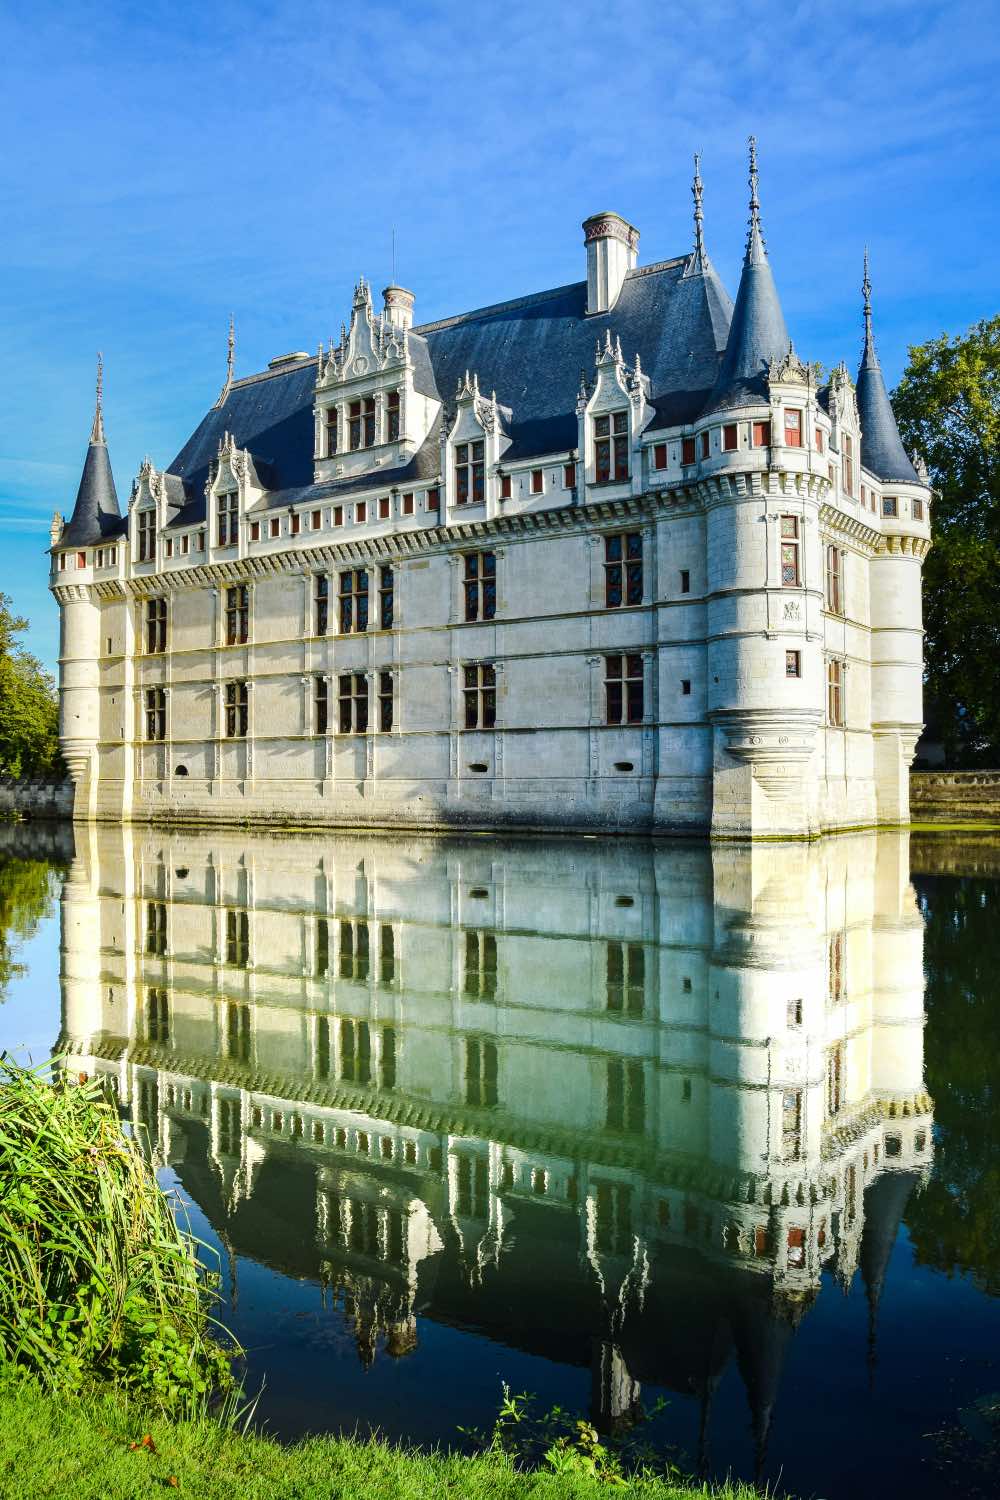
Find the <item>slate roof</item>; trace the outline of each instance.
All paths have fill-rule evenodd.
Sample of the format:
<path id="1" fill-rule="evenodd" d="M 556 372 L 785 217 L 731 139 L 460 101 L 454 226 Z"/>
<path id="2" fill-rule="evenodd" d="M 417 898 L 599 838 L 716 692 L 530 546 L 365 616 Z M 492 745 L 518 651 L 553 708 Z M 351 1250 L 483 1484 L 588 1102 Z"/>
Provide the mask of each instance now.
<path id="1" fill-rule="evenodd" d="M 856 395 L 862 431 L 861 442 L 861 460 L 864 467 L 883 481 L 915 484 L 920 482 L 903 446 L 889 399 L 873 339 L 869 314 L 866 320 L 866 338 L 856 386 Z"/>
<path id="2" fill-rule="evenodd" d="M 448 402 L 466 370 L 477 373 L 483 393 L 494 391 L 512 415 L 505 424 L 513 442 L 504 457 L 511 460 L 568 451 L 576 446 L 578 433 L 575 408 L 581 370 L 592 380 L 596 340 L 609 328 L 621 341 L 624 358 L 630 365 L 638 352 L 651 389 L 656 427 L 679 425 L 697 416 L 714 385 L 728 332 L 733 303 L 711 265 L 693 271 L 691 259 L 683 257 L 629 272 L 613 310 L 587 317 L 585 281 L 418 327 L 409 335 L 417 388 Z M 183 480 L 188 502 L 170 523 L 176 527 L 196 524 L 204 518 L 204 484 L 225 431 L 252 454 L 260 471 L 263 464 L 274 488 L 265 501 L 270 508 L 436 478 L 440 469 L 440 421 L 435 424 L 419 452 L 403 467 L 317 486 L 313 482 L 313 400 L 317 360 L 307 359 L 233 383 L 223 406 L 210 410 L 168 469 Z"/>
<path id="3" fill-rule="evenodd" d="M 121 515 L 106 443 L 92 436 L 88 449 L 73 512 L 59 539 L 59 546 L 89 546 L 125 534 L 126 520 Z"/>
<path id="4" fill-rule="evenodd" d="M 767 399 L 767 370 L 771 359 L 780 359 L 789 352 L 790 341 L 773 276 L 758 225 L 754 222 L 751 229 L 724 359 L 705 411 L 711 412 L 726 407 L 759 404 Z"/>

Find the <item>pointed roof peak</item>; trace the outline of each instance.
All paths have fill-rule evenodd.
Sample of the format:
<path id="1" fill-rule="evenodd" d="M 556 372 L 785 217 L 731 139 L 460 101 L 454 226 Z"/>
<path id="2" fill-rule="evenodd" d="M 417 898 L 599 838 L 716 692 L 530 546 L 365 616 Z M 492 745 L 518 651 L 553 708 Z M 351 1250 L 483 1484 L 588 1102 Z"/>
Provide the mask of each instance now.
<path id="1" fill-rule="evenodd" d="M 96 391 L 95 410 L 90 436 L 90 444 L 106 444 L 106 440 L 103 421 L 103 358 L 102 353 L 98 351 L 97 358 Z"/>
<path id="2" fill-rule="evenodd" d="M 235 324 L 234 315 L 231 312 L 227 343 L 227 372 L 225 381 L 215 404 L 216 408 L 221 407 L 225 402 L 231 390 L 234 378 L 235 362 Z"/>
<path id="3" fill-rule="evenodd" d="M 868 256 L 866 247 L 863 279 L 864 345 L 856 386 L 856 395 L 861 427 L 861 457 L 863 466 L 885 482 L 916 483 L 921 482 L 904 448 L 886 388 L 874 341 Z"/>
<path id="4" fill-rule="evenodd" d="M 703 184 L 700 172 L 701 153 L 697 151 L 694 155 L 694 176 L 692 186 L 692 191 L 694 202 L 694 252 L 692 269 L 700 271 L 704 270 L 707 259 L 704 240 L 703 223 L 704 216 L 702 203 L 703 199 Z"/>
<path id="5" fill-rule="evenodd" d="M 761 227 L 760 206 L 758 187 L 758 173 L 756 151 L 756 137 L 752 135 L 748 138 L 749 154 L 749 176 L 750 198 L 747 242 L 744 261 L 744 265 L 755 265 L 766 261 L 766 247 Z"/>
<path id="6" fill-rule="evenodd" d="M 864 325 L 864 343 L 861 367 L 878 367 L 879 363 L 873 333 L 871 293 L 872 289 L 869 274 L 869 248 L 865 246 L 863 263 L 864 267 L 862 284 Z"/>

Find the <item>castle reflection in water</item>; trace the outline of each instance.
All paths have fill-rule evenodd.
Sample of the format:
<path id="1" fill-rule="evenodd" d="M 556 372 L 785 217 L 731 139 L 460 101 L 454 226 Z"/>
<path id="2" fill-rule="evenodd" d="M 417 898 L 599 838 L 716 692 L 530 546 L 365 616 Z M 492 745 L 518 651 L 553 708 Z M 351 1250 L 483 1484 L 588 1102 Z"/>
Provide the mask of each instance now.
<path id="1" fill-rule="evenodd" d="M 605 1428 L 630 1419 L 644 1381 L 700 1396 L 706 1421 L 712 1391 L 734 1358 L 745 1385 L 761 1458 L 788 1343 L 828 1270 L 847 1285 L 860 1265 L 873 1316 L 906 1198 L 930 1170 L 932 1112 L 923 1084 L 923 927 L 908 876 L 908 836 L 889 832 L 797 845 L 638 845 L 584 840 L 556 843 L 337 835 L 324 838 L 81 828 L 63 907 L 63 1050 L 77 1069 L 107 1075 L 159 1163 L 171 1164 L 232 1252 L 320 1284 L 338 1300 L 365 1363 L 414 1350 L 422 1317 L 486 1333 L 510 1345 L 593 1369 L 593 1416 Z"/>

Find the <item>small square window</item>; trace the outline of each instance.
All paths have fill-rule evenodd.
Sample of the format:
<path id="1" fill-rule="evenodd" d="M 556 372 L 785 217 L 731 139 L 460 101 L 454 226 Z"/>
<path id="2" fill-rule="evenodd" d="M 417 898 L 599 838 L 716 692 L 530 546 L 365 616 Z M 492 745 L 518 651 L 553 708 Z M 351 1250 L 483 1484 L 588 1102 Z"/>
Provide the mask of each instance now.
<path id="1" fill-rule="evenodd" d="M 355 518 L 357 524 L 362 524 L 366 522 L 367 516 L 367 502 L 361 501 L 356 504 L 356 513 Z"/>
<path id="2" fill-rule="evenodd" d="M 754 447 L 766 447 L 770 445 L 771 441 L 771 425 L 770 421 L 755 421 L 752 425 L 752 443 Z"/>
<path id="3" fill-rule="evenodd" d="M 344 521 L 344 512 L 342 504 L 334 507 L 333 515 L 334 525 L 339 527 L 343 525 Z"/>
<path id="4" fill-rule="evenodd" d="M 914 497 L 911 503 L 911 511 L 913 519 L 922 521 L 924 518 L 924 504 L 922 499 Z"/>
<path id="5" fill-rule="evenodd" d="M 882 513 L 884 517 L 895 518 L 898 514 L 898 503 L 896 497 L 884 497 L 882 503 Z"/>
<path id="6" fill-rule="evenodd" d="M 785 655 L 785 675 L 789 678 L 799 678 L 801 675 L 801 658 L 799 650 L 786 650 Z"/>
<path id="7" fill-rule="evenodd" d="M 314 510 L 311 515 L 311 530 L 317 530 L 321 529 L 322 519 L 322 513 L 318 510 Z"/>
<path id="8" fill-rule="evenodd" d="M 293 513 L 290 518 L 290 534 L 293 536 L 299 535 L 301 526 L 301 516 L 297 513 Z"/>
<path id="9" fill-rule="evenodd" d="M 85 551 L 80 551 L 77 555 L 77 567 L 81 569 L 85 568 L 87 564 L 87 555 Z"/>
<path id="10" fill-rule="evenodd" d="M 414 512 L 414 497 L 412 492 L 403 493 L 402 502 L 402 511 L 404 515 L 412 515 Z"/>
<path id="11" fill-rule="evenodd" d="M 500 499 L 510 499 L 512 492 L 512 480 L 510 474 L 503 474 L 500 478 Z"/>
<path id="12" fill-rule="evenodd" d="M 687 437 L 682 440 L 682 465 L 690 465 L 695 463 L 696 459 L 695 437 Z"/>
<path id="13" fill-rule="evenodd" d="M 428 490 L 427 495 L 427 511 L 438 512 L 440 508 L 439 488 L 435 487 Z"/>
<path id="14" fill-rule="evenodd" d="M 390 514 L 390 501 L 388 497 L 381 497 L 378 502 L 378 511 L 379 519 L 388 519 Z"/>
<path id="15" fill-rule="evenodd" d="M 803 1018 L 803 1006 L 801 998 L 788 999 L 787 1006 L 787 1025 L 790 1027 L 801 1027 Z"/>
<path id="16" fill-rule="evenodd" d="M 539 494 L 543 493 L 544 485 L 544 471 L 540 469 L 531 470 L 531 494 Z"/>
<path id="17" fill-rule="evenodd" d="M 736 423 L 726 424 L 723 428 L 723 451 L 734 451 L 738 449 L 738 427 Z"/>
<path id="18" fill-rule="evenodd" d="M 576 484 L 576 464 L 571 462 L 564 465 L 564 487 L 568 489 L 574 488 Z"/>
<path id="19" fill-rule="evenodd" d="M 680 593 L 690 593 L 690 572 L 687 568 L 680 570 Z"/>
<path id="20" fill-rule="evenodd" d="M 682 696 L 683 695 L 687 696 L 691 694 L 691 680 L 684 679 L 681 683 Z"/>
<path id="21" fill-rule="evenodd" d="M 710 434 L 707 429 L 700 434 L 701 459 L 708 459 L 710 450 Z"/>
<path id="22" fill-rule="evenodd" d="M 665 469 L 668 463 L 666 443 L 659 443 L 654 446 L 653 454 L 654 468 L 659 469 Z"/>
<path id="23" fill-rule="evenodd" d="M 280 520 L 277 518 L 272 518 L 269 523 L 269 536 L 273 539 L 278 537 L 280 533 Z"/>
<path id="24" fill-rule="evenodd" d="M 166 540 L 166 556 L 168 559 L 173 557 L 174 551 L 174 545 L 172 537 Z"/>
<path id="25" fill-rule="evenodd" d="M 824 451 L 824 433 L 822 428 L 817 427 L 815 430 L 815 446 L 818 453 L 822 454 Z"/>

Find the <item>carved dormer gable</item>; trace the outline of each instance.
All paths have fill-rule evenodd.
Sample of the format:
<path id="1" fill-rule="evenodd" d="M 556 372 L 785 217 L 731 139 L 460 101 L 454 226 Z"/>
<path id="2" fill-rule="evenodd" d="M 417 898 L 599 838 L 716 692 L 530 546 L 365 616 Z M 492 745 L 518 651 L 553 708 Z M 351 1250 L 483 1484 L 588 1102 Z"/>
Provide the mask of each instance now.
<path id="1" fill-rule="evenodd" d="M 810 382 L 811 371 L 798 357 L 790 340 L 787 352 L 781 359 L 771 359 L 768 369 L 768 380 L 770 385 L 778 384 L 787 385 L 806 385 Z"/>
<path id="2" fill-rule="evenodd" d="M 317 481 L 356 477 L 370 471 L 376 483 L 378 469 L 405 463 L 422 444 L 440 409 L 440 402 L 416 386 L 412 340 L 417 339 L 404 324 L 392 321 L 385 313 L 373 314 L 370 285 L 362 278 L 355 287 L 349 328 L 342 323 L 339 343 L 319 350 L 315 408 L 315 476 Z"/>
<path id="3" fill-rule="evenodd" d="M 595 379 L 589 389 L 583 371 L 577 402 L 579 430 L 578 448 L 585 465 L 587 485 L 617 483 L 637 492 L 641 485 L 641 467 L 638 454 L 638 438 L 653 419 L 649 377 L 643 372 L 638 352 L 632 366 L 626 364 L 619 337 L 613 339 L 609 328 L 602 341 L 598 340 L 595 355 Z M 616 439 L 626 438 L 629 476 L 616 478 Z M 598 446 L 609 439 L 612 458 L 609 475 L 603 462 L 599 470 L 599 460 L 606 451 Z"/>
<path id="4" fill-rule="evenodd" d="M 232 434 L 226 431 L 220 441 L 216 459 L 211 466 L 206 486 L 206 507 L 209 518 L 210 551 L 222 546 L 229 548 L 237 546 L 241 556 L 245 546 L 245 530 L 241 522 L 248 510 L 262 498 L 268 487 L 258 469 L 252 454 L 246 448 L 240 448 Z"/>
<path id="5" fill-rule="evenodd" d="M 860 421 L 854 385 L 846 367 L 843 362 L 832 372 L 829 388 L 829 413 L 831 421 L 831 446 L 842 451 L 842 436 L 846 431 L 858 440 L 860 436 Z"/>
<path id="6" fill-rule="evenodd" d="M 495 391 L 488 398 L 481 394 L 477 374 L 466 371 L 456 390 L 453 417 L 442 439 L 442 473 L 445 478 L 448 517 L 461 516 L 471 509 L 476 514 L 490 516 L 496 513 L 498 497 L 497 468 L 511 441 L 507 429 L 512 411 L 498 403 Z"/>

